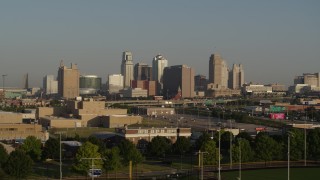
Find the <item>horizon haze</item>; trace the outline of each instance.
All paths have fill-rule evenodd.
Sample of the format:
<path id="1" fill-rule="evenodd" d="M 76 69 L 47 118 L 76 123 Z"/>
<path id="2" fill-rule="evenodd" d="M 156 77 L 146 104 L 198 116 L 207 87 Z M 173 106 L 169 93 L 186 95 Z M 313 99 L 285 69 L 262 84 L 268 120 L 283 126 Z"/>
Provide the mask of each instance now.
<path id="1" fill-rule="evenodd" d="M 319 51 L 320 43 L 320 1 L 314 0 L 300 1 L 296 0 L 264 1 L 245 0 L 241 1 L 224 0 L 218 1 L 205 0 L 201 1 L 182 0 L 174 1 L 149 1 L 145 0 L 131 1 L 127 0 L 111 1 L 98 0 L 94 1 L 76 0 L 62 1 L 64 0 L 50 1 L 32 0 L 34 1 L 2 1 L 0 8 L 0 22 L 1 26 L 0 35 L 0 75 L 7 74 L 4 85 L 12 87 L 23 87 L 23 80 L 24 74 L 29 73 L 29 87 L 42 87 L 42 78 L 46 75 L 57 75 L 59 65 L 61 58 L 69 68 L 71 62 L 77 64 L 81 74 L 93 74 L 102 77 L 104 84 L 108 74 L 120 74 L 120 67 L 123 51 L 132 51 L 134 63 L 143 62 L 151 65 L 152 59 L 159 53 L 167 59 L 169 66 L 184 64 L 195 69 L 195 74 L 202 74 L 208 76 L 208 66 L 210 54 L 219 53 L 231 69 L 232 64 L 244 64 L 245 82 L 250 82 L 266 84 L 271 83 L 280 83 L 288 86 L 293 84 L 294 77 L 306 73 L 320 72 L 320 55 Z"/>

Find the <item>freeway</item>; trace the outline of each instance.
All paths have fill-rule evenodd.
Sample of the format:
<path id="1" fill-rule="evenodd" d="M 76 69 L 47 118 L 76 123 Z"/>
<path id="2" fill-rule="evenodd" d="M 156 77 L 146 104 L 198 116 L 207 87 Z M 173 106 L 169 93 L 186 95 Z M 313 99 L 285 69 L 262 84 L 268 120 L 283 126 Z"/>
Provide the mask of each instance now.
<path id="1" fill-rule="evenodd" d="M 256 128 L 265 128 L 267 129 L 265 130 L 271 134 L 281 134 L 282 130 L 280 129 L 253 124 L 239 123 L 237 123 L 233 120 L 228 120 L 220 118 L 209 117 L 203 116 L 199 116 L 184 114 L 178 114 L 174 115 L 168 115 L 155 117 L 143 116 L 149 120 L 155 120 L 164 122 L 168 127 L 188 127 L 193 129 L 191 130 L 201 131 L 210 129 L 227 128 L 234 128 L 242 130 L 247 132 L 250 134 L 256 134 Z"/>

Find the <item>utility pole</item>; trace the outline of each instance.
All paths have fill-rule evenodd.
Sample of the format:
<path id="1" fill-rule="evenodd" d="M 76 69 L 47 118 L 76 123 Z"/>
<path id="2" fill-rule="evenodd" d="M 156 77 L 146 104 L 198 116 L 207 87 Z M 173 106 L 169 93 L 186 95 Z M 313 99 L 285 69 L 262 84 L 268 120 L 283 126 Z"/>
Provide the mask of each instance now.
<path id="1" fill-rule="evenodd" d="M 287 156 L 288 160 L 288 180 L 290 180 L 290 137 L 294 135 L 293 134 L 289 132 L 288 133 L 288 150 L 287 154 L 288 158 Z"/>
<path id="2" fill-rule="evenodd" d="M 103 160 L 103 158 L 81 158 L 82 161 L 83 159 L 86 160 L 91 160 L 91 174 L 92 180 L 94 180 L 94 160 Z"/>
<path id="3" fill-rule="evenodd" d="M 241 138 L 239 138 L 239 180 L 241 180 L 241 175 L 242 177 L 241 172 Z"/>
<path id="4" fill-rule="evenodd" d="M 61 133 L 59 133 L 59 159 L 60 173 L 60 180 L 62 180 L 62 157 L 61 142 Z"/>
<path id="5" fill-rule="evenodd" d="M 231 119 L 229 120 L 230 124 L 230 133 L 229 134 L 230 138 L 229 142 L 230 140 L 230 146 L 229 144 L 230 147 L 230 151 L 229 149 L 230 153 L 230 169 L 232 169 L 232 135 L 233 137 L 232 128 L 232 120 Z"/>
<path id="6" fill-rule="evenodd" d="M 199 149 L 199 152 L 195 153 L 199 155 L 199 166 L 201 169 L 201 180 L 203 180 L 203 176 L 204 172 L 202 171 L 204 171 L 203 160 L 203 154 L 208 154 L 208 152 L 201 152 Z"/>
<path id="7" fill-rule="evenodd" d="M 288 150 L 287 154 L 288 162 L 288 180 L 290 180 L 290 134 L 288 134 Z"/>
<path id="8" fill-rule="evenodd" d="M 221 128 L 219 128 L 219 152 L 218 156 L 219 154 L 218 161 L 219 159 L 218 166 L 219 164 L 218 171 L 218 180 L 221 180 L 221 162 L 220 164 L 221 160 L 221 156 L 220 158 L 221 154 L 220 152 L 221 150 Z"/>
<path id="9" fill-rule="evenodd" d="M 60 173 L 60 180 L 62 180 L 62 153 L 61 138 L 61 134 L 66 132 L 59 132 L 59 159 Z"/>
<path id="10" fill-rule="evenodd" d="M 304 129 L 304 166 L 306 166 L 306 159 L 307 153 L 306 152 L 307 148 L 306 141 L 307 137 L 306 128 L 307 112 L 305 108 L 304 111 L 305 109 L 305 114 Z M 306 101 L 305 104 L 308 104 Z"/>

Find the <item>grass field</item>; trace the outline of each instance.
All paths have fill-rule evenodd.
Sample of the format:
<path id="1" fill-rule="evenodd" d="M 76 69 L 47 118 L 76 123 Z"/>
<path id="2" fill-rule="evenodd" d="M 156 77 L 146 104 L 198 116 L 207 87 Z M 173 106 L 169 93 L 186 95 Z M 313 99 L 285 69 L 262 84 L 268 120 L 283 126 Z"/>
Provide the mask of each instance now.
<path id="1" fill-rule="evenodd" d="M 240 179 L 247 180 L 283 180 L 287 179 L 287 168 L 282 168 L 284 169 L 272 169 L 256 170 L 252 170 L 242 171 L 242 178 Z M 320 179 L 320 168 L 291 168 L 290 171 L 290 180 L 315 180 Z M 223 172 L 221 176 L 223 180 L 236 180 L 239 175 L 239 171 L 234 171 L 232 172 Z"/>

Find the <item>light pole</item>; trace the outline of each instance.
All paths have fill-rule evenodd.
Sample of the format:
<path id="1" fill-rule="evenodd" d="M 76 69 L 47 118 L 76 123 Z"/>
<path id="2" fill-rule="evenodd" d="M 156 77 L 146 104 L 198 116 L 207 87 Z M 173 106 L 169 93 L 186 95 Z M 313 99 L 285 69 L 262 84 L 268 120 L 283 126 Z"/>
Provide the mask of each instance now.
<path id="1" fill-rule="evenodd" d="M 304 129 L 304 166 L 306 166 L 306 153 L 307 155 L 306 151 L 307 147 L 306 143 L 307 135 L 306 130 L 306 126 L 307 112 L 305 108 L 304 111 L 305 109 L 305 114 Z"/>
<path id="2" fill-rule="evenodd" d="M 239 180 L 241 180 L 241 138 L 239 138 Z"/>
<path id="3" fill-rule="evenodd" d="M 84 159 L 85 160 L 91 160 L 91 174 L 92 180 L 94 180 L 94 160 L 103 160 L 103 158 L 81 158 L 80 160 Z"/>
<path id="4" fill-rule="evenodd" d="M 290 180 L 290 136 L 288 133 L 288 150 L 287 154 L 288 158 L 287 156 L 288 162 L 288 168 L 287 166 L 288 170 L 288 180 Z"/>
<path id="5" fill-rule="evenodd" d="M 232 128 L 232 120 L 231 119 L 229 120 L 230 124 L 230 133 L 229 134 L 230 138 L 229 142 L 230 140 L 230 146 L 229 144 L 230 147 L 230 151 L 229 149 L 230 153 L 230 169 L 232 169 L 232 135 L 233 137 Z"/>
<path id="6" fill-rule="evenodd" d="M 218 156 L 219 154 L 218 161 L 219 159 L 218 166 L 218 180 L 221 180 L 221 166 L 220 161 L 221 163 L 221 157 L 219 156 L 221 156 L 220 152 L 221 148 L 221 128 L 219 128 L 219 152 Z"/>
<path id="7" fill-rule="evenodd" d="M 60 180 L 62 180 L 62 155 L 61 140 L 61 134 L 66 132 L 59 132 L 59 159 L 60 173 Z"/>
<path id="8" fill-rule="evenodd" d="M 62 157 L 61 142 L 61 133 L 59 133 L 59 147 L 60 145 L 59 150 L 59 158 L 60 172 L 60 180 L 62 180 Z"/>
<path id="9" fill-rule="evenodd" d="M 288 153 L 287 151 L 288 158 L 287 156 L 288 160 L 288 180 L 290 180 L 290 136 L 293 136 L 293 134 L 289 132 L 288 133 Z"/>
<path id="10" fill-rule="evenodd" d="M 199 165 L 201 169 L 201 180 L 203 180 L 203 173 L 204 175 L 203 168 L 204 170 L 203 163 L 203 154 L 208 154 L 208 152 L 201 152 L 201 150 L 198 151 L 200 152 L 195 153 L 199 155 Z"/>

